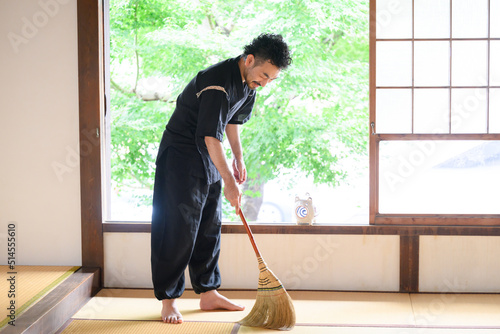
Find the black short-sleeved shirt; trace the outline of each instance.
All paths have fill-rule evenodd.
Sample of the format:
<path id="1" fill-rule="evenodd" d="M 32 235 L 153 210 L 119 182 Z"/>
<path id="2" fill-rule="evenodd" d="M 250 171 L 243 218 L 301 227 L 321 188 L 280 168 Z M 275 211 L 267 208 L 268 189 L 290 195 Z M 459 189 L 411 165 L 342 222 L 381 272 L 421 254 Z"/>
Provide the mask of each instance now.
<path id="1" fill-rule="evenodd" d="M 179 168 L 185 169 L 187 173 L 200 177 L 206 177 L 208 184 L 218 181 L 221 177 L 210 157 L 204 140 L 206 136 L 214 137 L 222 141 L 227 124 L 243 124 L 249 120 L 255 100 L 255 91 L 249 89 L 247 85 L 243 83 L 238 64 L 241 56 L 234 58 L 228 59 L 199 72 L 191 81 L 177 99 L 176 108 L 165 129 L 158 153 L 158 158 L 169 147 L 174 147 L 184 160 L 179 162 Z"/>

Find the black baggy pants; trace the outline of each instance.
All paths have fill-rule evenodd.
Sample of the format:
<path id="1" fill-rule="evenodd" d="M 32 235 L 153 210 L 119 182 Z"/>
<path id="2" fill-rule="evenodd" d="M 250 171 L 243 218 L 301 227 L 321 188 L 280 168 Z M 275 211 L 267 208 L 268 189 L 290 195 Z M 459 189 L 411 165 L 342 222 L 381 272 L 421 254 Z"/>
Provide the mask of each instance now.
<path id="1" fill-rule="evenodd" d="M 208 185 L 204 178 L 196 177 L 189 173 L 189 160 L 176 148 L 170 147 L 158 158 L 155 178 L 151 235 L 151 255 L 152 275 L 155 297 L 160 300 L 177 298 L 181 296 L 184 290 L 185 283 L 184 272 L 188 265 L 192 287 L 197 294 L 219 288 L 221 279 L 218 264 L 220 249 L 221 221 L 221 181 Z"/>

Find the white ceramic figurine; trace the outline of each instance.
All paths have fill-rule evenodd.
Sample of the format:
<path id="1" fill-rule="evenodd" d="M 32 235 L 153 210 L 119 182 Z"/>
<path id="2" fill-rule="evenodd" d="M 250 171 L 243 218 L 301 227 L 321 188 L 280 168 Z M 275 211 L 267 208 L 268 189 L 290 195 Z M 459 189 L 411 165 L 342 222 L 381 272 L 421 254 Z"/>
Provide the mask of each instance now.
<path id="1" fill-rule="evenodd" d="M 312 198 L 309 193 L 306 193 L 306 199 L 301 199 L 296 195 L 295 202 L 295 211 L 294 209 L 296 221 L 298 225 L 313 225 L 316 221 L 315 219 L 317 215 L 317 211 L 313 204 Z"/>

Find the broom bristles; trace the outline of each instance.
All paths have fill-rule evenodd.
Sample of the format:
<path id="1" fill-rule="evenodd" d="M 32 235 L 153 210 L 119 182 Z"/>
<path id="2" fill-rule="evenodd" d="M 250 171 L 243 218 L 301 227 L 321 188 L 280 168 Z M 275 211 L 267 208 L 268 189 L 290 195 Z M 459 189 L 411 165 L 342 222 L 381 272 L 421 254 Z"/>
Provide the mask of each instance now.
<path id="1" fill-rule="evenodd" d="M 239 321 L 240 325 L 255 327 L 262 327 L 270 329 L 285 330 L 290 330 L 294 327 L 296 319 L 294 306 L 290 297 L 277 277 L 267 267 L 264 261 L 259 256 L 258 260 L 260 273 L 256 301 L 250 313 L 243 319 Z"/>

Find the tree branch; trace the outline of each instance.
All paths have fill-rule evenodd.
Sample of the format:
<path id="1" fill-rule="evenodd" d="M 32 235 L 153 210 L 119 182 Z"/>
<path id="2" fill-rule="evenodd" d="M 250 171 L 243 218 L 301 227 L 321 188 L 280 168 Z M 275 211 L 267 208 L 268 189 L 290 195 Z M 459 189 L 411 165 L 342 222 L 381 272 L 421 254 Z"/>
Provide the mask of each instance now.
<path id="1" fill-rule="evenodd" d="M 134 30 L 135 36 L 134 40 L 135 44 L 134 48 L 135 52 L 136 60 L 136 78 L 134 87 L 133 92 L 135 93 L 137 92 L 137 88 L 139 77 L 140 70 L 139 63 L 138 42 L 138 24 L 137 17 L 138 5 L 138 1 L 136 1 L 135 11 L 134 15 L 135 23 L 135 28 Z"/>
<path id="2" fill-rule="evenodd" d="M 214 15 L 207 12 L 206 15 L 208 22 L 210 26 L 211 30 L 215 30 L 218 28 L 221 33 L 226 36 L 229 37 L 231 33 L 234 28 L 234 23 L 230 23 L 229 27 L 221 26 L 218 22 Z"/>
<path id="3" fill-rule="evenodd" d="M 135 94 L 134 93 L 133 91 L 129 91 L 123 88 L 119 85 L 111 78 L 110 79 L 110 83 L 112 87 L 113 88 L 124 94 L 129 95 Z"/>
<path id="4" fill-rule="evenodd" d="M 122 87 L 111 78 L 110 79 L 110 83 L 112 88 L 115 89 L 123 94 L 131 96 L 134 96 L 143 101 L 148 102 L 155 101 L 159 101 L 167 103 L 170 102 L 170 103 L 174 103 L 177 101 L 169 101 L 171 94 L 166 98 L 163 98 L 158 95 L 160 94 L 155 93 L 153 97 L 148 96 L 148 97 L 138 94 L 131 90 L 128 90 Z"/>
<path id="5" fill-rule="evenodd" d="M 213 19 L 213 15 L 208 13 L 206 14 L 208 21 L 209 25 L 212 31 L 213 30 L 214 30 L 216 26 L 214 26 Z"/>

